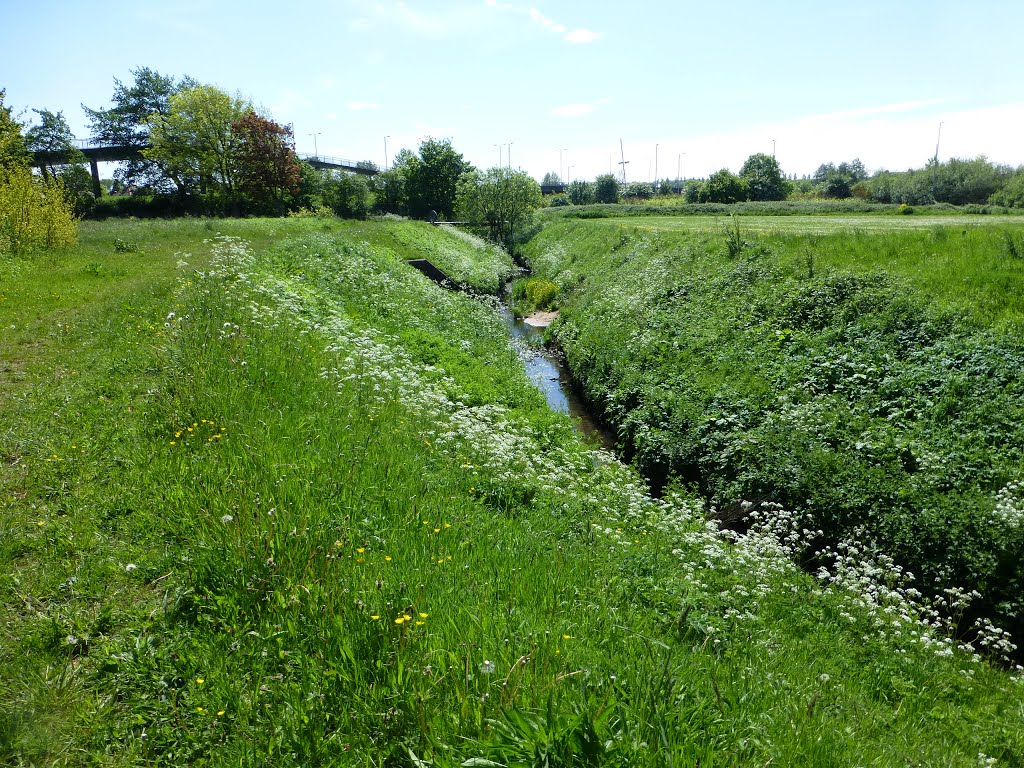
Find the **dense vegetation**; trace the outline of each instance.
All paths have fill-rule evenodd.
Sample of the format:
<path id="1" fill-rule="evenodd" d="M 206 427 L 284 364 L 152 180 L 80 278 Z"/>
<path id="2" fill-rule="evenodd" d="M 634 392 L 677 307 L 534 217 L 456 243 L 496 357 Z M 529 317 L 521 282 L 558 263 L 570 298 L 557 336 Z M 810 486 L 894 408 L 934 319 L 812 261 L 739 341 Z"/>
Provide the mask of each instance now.
<path id="1" fill-rule="evenodd" d="M 528 255 L 537 273 L 560 284 L 562 316 L 556 334 L 585 392 L 615 427 L 638 468 L 659 485 L 675 480 L 706 494 L 725 521 L 742 526 L 750 511 L 775 503 L 798 515 L 808 565 L 831 568 L 824 546 L 885 554 L 916 576 L 914 587 L 940 603 L 962 591 L 980 593 L 951 613 L 965 635 L 993 620 L 1022 640 L 1024 525 L 1021 462 L 1024 451 L 1024 371 L 1021 229 L 940 227 L 924 232 L 901 229 L 820 233 L 743 231 L 738 219 L 721 231 L 673 231 L 654 218 L 645 229 L 600 222 L 552 224 L 529 245 Z"/>
<path id="2" fill-rule="evenodd" d="M 628 468 L 582 444 L 566 418 L 549 411 L 522 371 L 494 303 L 442 291 L 403 263 L 424 254 L 462 282 L 493 290 L 514 268 L 505 254 L 445 230 L 415 223 L 282 220 L 91 223 L 83 226 L 79 247 L 45 257 L 3 259 L 0 323 L 11 342 L 1 347 L 0 504 L 0 761 L 6 764 L 421 765 L 933 765 L 1020 764 L 1024 757 L 1020 681 L 944 638 L 882 560 L 851 556 L 827 583 L 818 583 L 790 564 L 794 551 L 776 517 L 740 536 L 707 524 L 699 502 L 676 493 L 654 501 Z"/>

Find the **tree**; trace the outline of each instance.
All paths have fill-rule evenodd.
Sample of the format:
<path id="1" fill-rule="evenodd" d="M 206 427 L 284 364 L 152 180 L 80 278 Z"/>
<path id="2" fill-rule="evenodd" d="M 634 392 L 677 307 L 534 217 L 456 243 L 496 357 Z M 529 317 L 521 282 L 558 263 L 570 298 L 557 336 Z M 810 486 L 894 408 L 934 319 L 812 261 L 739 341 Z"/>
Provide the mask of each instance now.
<path id="1" fill-rule="evenodd" d="M 15 169 L 29 167 L 30 157 L 22 132 L 22 124 L 13 118 L 11 108 L 5 106 L 6 90 L 0 88 L 0 176 Z"/>
<path id="2" fill-rule="evenodd" d="M 989 199 L 990 204 L 1007 207 L 1024 208 L 1024 169 L 1018 169 L 1015 175 L 998 191 L 993 194 Z"/>
<path id="3" fill-rule="evenodd" d="M 62 167 L 68 165 L 85 163 L 85 156 L 74 145 L 74 136 L 62 112 L 54 113 L 48 110 L 32 109 L 40 118 L 40 124 L 31 126 L 25 133 L 25 143 L 30 151 L 50 153 L 49 162 L 43 166 L 44 175 L 48 171 L 51 176 L 58 176 Z"/>
<path id="4" fill-rule="evenodd" d="M 94 109 L 81 105 L 91 124 L 91 136 L 94 142 L 110 146 L 146 147 L 150 141 L 150 128 L 153 115 L 166 115 L 170 112 L 170 96 L 199 84 L 187 75 L 177 80 L 146 67 L 133 70 L 134 83 L 127 85 L 116 79 L 112 107 L 108 109 Z M 159 189 L 171 186 L 169 181 L 155 161 L 140 159 L 122 162 L 114 175 L 116 180 L 125 185 L 151 186 Z"/>
<path id="5" fill-rule="evenodd" d="M 324 194 L 324 199 L 326 203 L 338 216 L 363 219 L 369 214 L 373 204 L 373 198 L 368 181 L 364 175 L 334 171 L 325 171 Z"/>
<path id="6" fill-rule="evenodd" d="M 733 203 L 748 200 L 748 192 L 746 179 L 734 175 L 727 169 L 723 168 L 712 175 L 698 187 L 695 196 L 697 202 L 703 203 L 707 202 L 716 203 Z"/>
<path id="7" fill-rule="evenodd" d="M 785 199 L 789 192 L 789 184 L 784 177 L 775 158 L 764 153 L 757 153 L 749 157 L 743 165 L 739 174 L 741 178 L 745 180 L 750 200 L 760 201 L 781 200 Z"/>
<path id="8" fill-rule="evenodd" d="M 407 169 L 406 186 L 409 212 L 412 216 L 424 218 L 432 211 L 446 218 L 451 218 L 455 205 L 457 181 L 462 174 L 472 169 L 472 165 L 453 149 L 449 139 L 441 140 L 427 138 L 419 145 L 419 158 L 409 158 L 403 165 Z"/>
<path id="9" fill-rule="evenodd" d="M 562 183 L 561 179 L 557 173 L 550 171 L 545 174 L 541 183 L 544 186 L 556 186 Z"/>
<path id="10" fill-rule="evenodd" d="M 469 221 L 478 226 L 491 225 L 499 228 L 506 247 L 511 250 L 516 234 L 521 230 L 532 214 L 542 203 L 541 189 L 537 182 L 525 172 L 515 171 L 505 167 L 494 167 L 483 173 L 473 170 L 462 175 L 457 186 L 456 211 L 459 218 Z"/>
<path id="11" fill-rule="evenodd" d="M 290 127 L 283 126 L 250 110 L 232 124 L 231 129 L 234 140 L 232 150 L 238 189 L 253 200 L 258 207 L 278 213 L 283 212 L 287 201 L 300 193 L 300 172 L 294 149 L 294 137 Z"/>
<path id="12" fill-rule="evenodd" d="M 161 169 L 174 183 L 180 193 L 206 192 L 218 188 L 230 194 L 235 186 L 235 171 L 233 161 L 235 142 L 232 125 L 253 108 L 240 97 L 233 97 L 213 86 L 199 85 L 170 96 L 168 114 L 153 113 L 149 119 L 151 148 L 143 150 L 143 156 L 158 163 Z"/>
<path id="13" fill-rule="evenodd" d="M 620 191 L 618 182 L 612 174 L 605 174 L 597 177 L 594 189 L 594 201 L 600 203 L 617 203 L 619 200 L 619 195 Z"/>
<path id="14" fill-rule="evenodd" d="M 406 168 L 397 165 L 372 177 L 371 186 L 375 196 L 375 209 L 381 212 L 396 214 L 404 214 L 406 210 Z"/>
<path id="15" fill-rule="evenodd" d="M 627 199 L 636 200 L 643 200 L 650 199 L 654 193 L 652 186 L 646 182 L 631 182 L 626 187 L 623 194 Z"/>
<path id="16" fill-rule="evenodd" d="M 577 205 L 583 205 L 595 202 L 595 191 L 593 183 L 582 180 L 574 180 L 568 186 L 567 191 L 567 195 L 572 204 Z"/>

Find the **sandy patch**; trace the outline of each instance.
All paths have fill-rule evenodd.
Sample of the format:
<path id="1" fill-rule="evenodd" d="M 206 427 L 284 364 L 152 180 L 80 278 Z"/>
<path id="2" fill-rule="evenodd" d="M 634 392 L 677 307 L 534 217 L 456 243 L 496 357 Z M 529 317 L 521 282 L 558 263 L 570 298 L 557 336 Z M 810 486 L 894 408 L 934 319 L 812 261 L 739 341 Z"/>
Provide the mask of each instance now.
<path id="1" fill-rule="evenodd" d="M 550 326 L 555 319 L 559 316 L 559 312 L 557 311 L 536 311 L 524 319 L 524 323 L 534 327 L 541 328 Z"/>

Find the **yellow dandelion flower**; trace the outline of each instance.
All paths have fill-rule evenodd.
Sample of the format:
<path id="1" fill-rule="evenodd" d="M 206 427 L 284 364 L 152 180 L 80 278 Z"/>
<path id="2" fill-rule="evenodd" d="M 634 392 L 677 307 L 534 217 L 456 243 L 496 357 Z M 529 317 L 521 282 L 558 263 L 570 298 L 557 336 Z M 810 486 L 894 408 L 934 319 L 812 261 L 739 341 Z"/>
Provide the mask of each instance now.
<path id="1" fill-rule="evenodd" d="M 365 552 L 365 548 L 363 547 L 358 547 L 356 551 L 361 554 Z"/>
<path id="2" fill-rule="evenodd" d="M 439 527 L 435 527 L 433 530 L 433 531 L 435 534 L 440 532 L 441 529 Z"/>
<path id="3" fill-rule="evenodd" d="M 196 707 L 196 712 L 201 713 L 205 711 L 203 707 Z"/>
<path id="4" fill-rule="evenodd" d="M 385 555 L 385 561 L 389 562 L 392 561 L 392 557 L 388 555 Z"/>
<path id="5" fill-rule="evenodd" d="M 205 679 L 200 677 L 198 678 L 196 678 L 196 683 L 201 685 L 205 683 Z"/>
<path id="6" fill-rule="evenodd" d="M 357 557 L 355 562 L 358 564 L 362 564 L 365 563 L 365 558 L 361 557 Z"/>
<path id="7" fill-rule="evenodd" d="M 380 618 L 380 616 L 378 615 L 371 615 L 370 618 L 374 621 L 378 621 Z"/>
<path id="8" fill-rule="evenodd" d="M 394 621 L 395 625 L 399 625 L 403 624 L 406 620 L 407 619 L 403 616 L 398 616 Z"/>
<path id="9" fill-rule="evenodd" d="M 217 716 L 219 717 L 224 715 L 225 714 L 225 710 L 220 710 L 217 712 Z"/>
<path id="10" fill-rule="evenodd" d="M 445 523 L 444 526 L 445 529 L 451 528 L 451 524 Z"/>
<path id="11" fill-rule="evenodd" d="M 417 626 L 422 626 L 426 623 L 423 621 L 419 620 L 415 622 L 416 627 Z"/>
<path id="12" fill-rule="evenodd" d="M 336 540 L 334 544 L 334 547 L 339 548 L 343 546 L 342 542 L 340 540 Z"/>
<path id="13" fill-rule="evenodd" d="M 169 445 L 171 446 L 175 446 L 176 445 L 176 441 L 170 441 Z"/>
<path id="14" fill-rule="evenodd" d="M 573 636 L 569 634 L 563 634 L 562 637 L 564 640 L 568 640 L 573 638 Z"/>
<path id="15" fill-rule="evenodd" d="M 418 614 L 420 618 L 425 619 L 427 618 L 429 614 L 425 612 L 421 612 Z"/>

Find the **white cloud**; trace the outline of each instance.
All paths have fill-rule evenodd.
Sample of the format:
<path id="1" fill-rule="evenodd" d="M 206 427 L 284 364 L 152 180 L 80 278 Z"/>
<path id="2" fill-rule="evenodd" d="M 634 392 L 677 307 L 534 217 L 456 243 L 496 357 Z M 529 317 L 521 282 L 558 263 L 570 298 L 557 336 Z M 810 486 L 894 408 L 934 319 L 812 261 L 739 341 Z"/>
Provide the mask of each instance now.
<path id="1" fill-rule="evenodd" d="M 583 28 L 578 28 L 571 31 L 564 25 L 546 16 L 535 7 L 527 8 L 513 4 L 501 2 L 497 0 L 485 0 L 485 5 L 491 8 L 526 16 L 538 26 L 545 30 L 562 36 L 564 40 L 572 44 L 590 43 L 600 39 L 603 35 Z"/>
<path id="2" fill-rule="evenodd" d="M 562 117 L 574 117 L 579 116 L 593 112 L 595 108 L 593 104 L 584 103 L 570 104 L 554 108 L 551 115 Z"/>
<path id="3" fill-rule="evenodd" d="M 602 34 L 585 29 L 580 28 L 572 31 L 565 36 L 565 40 L 573 44 L 585 44 L 593 42 L 601 38 Z"/>
<path id="4" fill-rule="evenodd" d="M 356 101 L 350 101 L 347 105 L 350 110 L 355 111 L 375 110 L 380 108 L 379 103 Z"/>
<path id="5" fill-rule="evenodd" d="M 556 33 L 561 34 L 566 31 L 566 27 L 543 15 L 540 11 L 535 8 L 530 8 L 528 14 L 533 21 L 542 27 L 550 30 Z"/>

